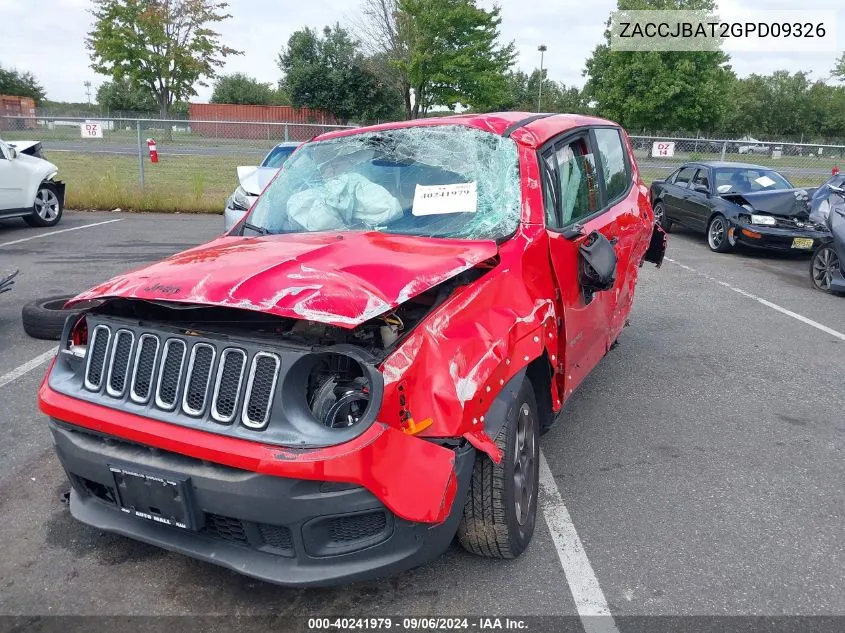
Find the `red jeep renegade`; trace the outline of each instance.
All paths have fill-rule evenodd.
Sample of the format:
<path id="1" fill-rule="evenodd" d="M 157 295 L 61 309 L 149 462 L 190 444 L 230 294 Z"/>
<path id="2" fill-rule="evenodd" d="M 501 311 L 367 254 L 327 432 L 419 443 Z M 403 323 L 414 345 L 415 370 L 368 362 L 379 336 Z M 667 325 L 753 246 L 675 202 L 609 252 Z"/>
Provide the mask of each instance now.
<path id="1" fill-rule="evenodd" d="M 299 148 L 237 227 L 221 238 L 104 283 L 71 301 L 83 313 L 68 319 L 58 354 L 38 394 L 71 485 L 70 511 L 80 521 L 276 583 L 299 586 L 329 584 L 397 572 L 441 555 L 455 536 L 473 553 L 502 558 L 519 556 L 534 531 L 538 489 L 539 438 L 572 393 L 615 342 L 627 321 L 642 261 L 661 262 L 665 248 L 625 132 L 612 122 L 584 116 L 505 113 L 412 121 L 325 134 Z"/>

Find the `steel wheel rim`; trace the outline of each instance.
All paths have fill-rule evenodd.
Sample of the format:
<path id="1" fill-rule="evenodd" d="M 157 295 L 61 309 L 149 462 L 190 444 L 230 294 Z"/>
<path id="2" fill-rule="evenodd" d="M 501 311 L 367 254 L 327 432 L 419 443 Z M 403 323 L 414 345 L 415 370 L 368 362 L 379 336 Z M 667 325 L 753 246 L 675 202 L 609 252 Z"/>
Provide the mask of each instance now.
<path id="1" fill-rule="evenodd" d="M 518 414 L 514 458 L 514 504 L 517 520 L 520 525 L 524 525 L 528 519 L 531 505 L 536 492 L 535 462 L 537 458 L 536 451 L 536 435 L 534 431 L 534 420 L 528 405 L 523 403 Z"/>
<path id="2" fill-rule="evenodd" d="M 710 229 L 708 232 L 708 237 L 710 245 L 713 249 L 719 248 L 724 241 L 726 232 L 724 223 L 722 219 L 716 218 L 711 222 Z"/>
<path id="3" fill-rule="evenodd" d="M 826 247 L 819 250 L 813 260 L 812 267 L 812 275 L 814 284 L 820 289 L 827 291 L 830 290 L 834 274 L 839 270 L 839 260 L 832 248 Z"/>
<path id="4" fill-rule="evenodd" d="M 49 189 L 44 188 L 39 190 L 36 196 L 35 204 L 36 212 L 44 221 L 51 221 L 58 217 L 59 209 L 59 202 L 57 197 L 54 192 Z"/>

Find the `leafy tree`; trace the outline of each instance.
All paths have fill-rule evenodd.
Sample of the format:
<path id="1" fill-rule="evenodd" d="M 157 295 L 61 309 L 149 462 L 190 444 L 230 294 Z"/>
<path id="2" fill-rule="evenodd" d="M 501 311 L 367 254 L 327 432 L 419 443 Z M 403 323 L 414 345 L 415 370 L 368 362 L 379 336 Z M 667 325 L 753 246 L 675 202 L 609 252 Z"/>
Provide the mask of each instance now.
<path id="1" fill-rule="evenodd" d="M 216 103 L 252 105 L 273 105 L 279 100 L 276 90 L 268 83 L 263 83 L 243 73 L 235 73 L 218 77 L 215 82 L 211 102 Z"/>
<path id="2" fill-rule="evenodd" d="M 382 75 L 401 95 L 406 119 L 426 114 L 432 106 L 446 106 L 453 110 L 458 103 L 477 111 L 498 108 L 501 104 L 513 101 L 512 77 L 508 72 L 515 58 L 513 43 L 502 46 L 499 42 L 500 10 L 496 7 L 489 11 L 479 8 L 475 0 L 363 0 L 361 31 L 370 53 L 388 61 Z"/>
<path id="3" fill-rule="evenodd" d="M 225 11 L 229 3 L 215 0 L 93 0 L 95 25 L 85 41 L 92 58 L 91 68 L 118 81 L 127 78 L 135 85 L 150 91 L 155 96 L 162 119 L 167 117 L 169 108 L 175 101 L 184 100 L 196 94 L 195 85 L 205 86 L 204 78 L 214 78 L 217 69 L 223 65 L 223 58 L 241 53 L 221 43 L 219 34 L 210 27 L 231 17 Z"/>
<path id="4" fill-rule="evenodd" d="M 155 112 L 158 106 L 156 99 L 149 90 L 133 85 L 128 77 L 103 83 L 97 91 L 97 102 L 104 108 L 109 111 Z"/>
<path id="5" fill-rule="evenodd" d="M 40 105 L 45 100 L 46 94 L 43 88 L 31 73 L 27 72 L 20 72 L 14 69 L 6 69 L 0 66 L 0 95 L 27 97 L 31 98 L 35 101 L 36 105 Z"/>
<path id="6" fill-rule="evenodd" d="M 394 117 L 400 108 L 399 95 L 377 71 L 377 60 L 366 58 L 360 49 L 359 43 L 344 29 L 337 25 L 333 27 L 325 27 L 321 35 L 315 30 L 307 27 L 292 34 L 286 46 L 279 55 L 278 64 L 284 74 L 283 87 L 294 106 L 323 110 L 331 114 L 343 124 L 350 120 L 369 121 Z"/>
<path id="7" fill-rule="evenodd" d="M 475 0 L 398 0 L 396 20 L 399 38 L 407 48 L 407 56 L 392 60 L 414 93 L 414 103 L 408 113 L 409 95 L 405 95 L 406 115 L 413 118 L 437 105 L 453 109 L 459 104 L 478 110 L 485 110 L 502 101 L 507 89 L 505 74 L 514 63 L 515 51 L 513 43 L 499 44 L 500 9 L 496 7 L 488 11 L 477 6 Z"/>
<path id="8" fill-rule="evenodd" d="M 835 66 L 832 72 L 833 77 L 837 78 L 841 81 L 845 81 L 845 52 L 844 52 L 837 61 Z"/>
<path id="9" fill-rule="evenodd" d="M 609 28 L 605 33 L 606 42 L 596 47 L 586 63 L 585 75 L 588 77 L 585 88 L 587 98 L 596 102 L 598 114 L 615 120 L 632 130 L 682 130 L 711 132 L 719 126 L 728 109 L 728 91 L 734 76 L 728 63 L 729 59 L 723 52 L 705 52 L 611 51 Z M 715 11 L 715 0 L 618 0 L 617 6 L 620 11 L 651 9 L 678 9 Z"/>

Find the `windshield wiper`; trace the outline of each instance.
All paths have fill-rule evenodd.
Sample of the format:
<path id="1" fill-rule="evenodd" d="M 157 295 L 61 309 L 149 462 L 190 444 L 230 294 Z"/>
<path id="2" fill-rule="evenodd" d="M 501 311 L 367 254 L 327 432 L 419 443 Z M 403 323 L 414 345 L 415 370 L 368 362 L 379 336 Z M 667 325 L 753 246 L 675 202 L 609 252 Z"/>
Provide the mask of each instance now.
<path id="1" fill-rule="evenodd" d="M 262 236 L 270 233 L 268 229 L 260 226 L 254 225 L 248 222 L 244 222 L 242 226 L 246 229 L 249 229 L 253 231 Z"/>

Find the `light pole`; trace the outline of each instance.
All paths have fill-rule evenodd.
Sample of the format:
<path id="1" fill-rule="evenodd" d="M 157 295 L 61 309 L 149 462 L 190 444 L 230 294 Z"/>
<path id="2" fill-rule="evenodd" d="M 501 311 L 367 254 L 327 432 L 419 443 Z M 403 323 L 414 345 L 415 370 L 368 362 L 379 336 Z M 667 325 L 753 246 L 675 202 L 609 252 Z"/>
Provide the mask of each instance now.
<path id="1" fill-rule="evenodd" d="M 543 66 L 544 54 L 547 50 L 547 46 L 543 44 L 539 45 L 537 50 L 541 53 L 540 70 L 539 84 L 538 97 L 538 102 L 537 113 L 541 112 L 542 87 L 543 85 Z"/>

